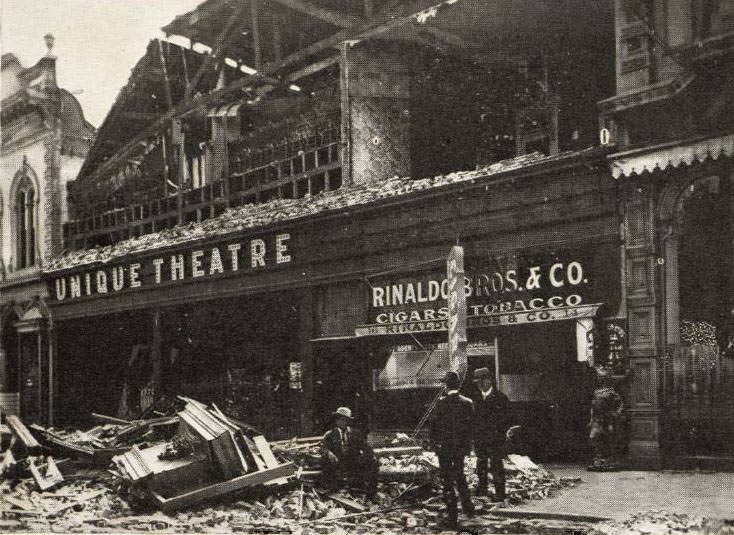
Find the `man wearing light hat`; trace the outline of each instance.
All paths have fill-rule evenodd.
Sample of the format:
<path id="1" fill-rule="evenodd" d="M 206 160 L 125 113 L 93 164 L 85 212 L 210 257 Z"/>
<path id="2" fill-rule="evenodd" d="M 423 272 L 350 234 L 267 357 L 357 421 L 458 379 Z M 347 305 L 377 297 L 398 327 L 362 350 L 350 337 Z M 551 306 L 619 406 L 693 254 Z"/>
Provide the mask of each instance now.
<path id="1" fill-rule="evenodd" d="M 507 396 L 498 390 L 495 385 L 490 370 L 485 367 L 474 370 L 473 380 L 477 387 L 473 400 L 475 409 L 474 430 L 474 446 L 477 459 L 476 467 L 478 479 L 477 496 L 487 496 L 488 492 L 488 462 L 492 475 L 495 491 L 493 501 L 505 501 L 505 472 L 503 462 L 505 451 L 506 434 L 508 429 L 509 403 Z"/>
<path id="2" fill-rule="evenodd" d="M 344 483 L 360 485 L 365 490 L 368 496 L 372 496 L 376 491 L 378 466 L 373 451 L 366 441 L 365 435 L 358 429 L 352 426 L 353 421 L 352 412 L 348 407 L 340 407 L 333 413 L 334 425 L 324 436 L 321 445 L 321 458 L 322 480 L 325 485 L 333 489 L 339 489 Z"/>

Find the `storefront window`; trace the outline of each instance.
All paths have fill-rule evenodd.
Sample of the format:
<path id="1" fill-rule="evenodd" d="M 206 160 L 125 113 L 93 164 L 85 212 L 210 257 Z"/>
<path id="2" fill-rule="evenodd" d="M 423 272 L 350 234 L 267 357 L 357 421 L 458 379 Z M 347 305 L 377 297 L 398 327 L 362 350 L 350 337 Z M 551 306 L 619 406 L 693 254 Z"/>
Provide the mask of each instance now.
<path id="1" fill-rule="evenodd" d="M 384 390 L 394 390 L 414 388 L 437 388 L 442 386 L 441 381 L 449 367 L 449 357 L 447 349 L 413 350 L 413 346 L 401 346 L 392 351 L 385 366 L 379 374 L 377 381 L 377 389 Z"/>

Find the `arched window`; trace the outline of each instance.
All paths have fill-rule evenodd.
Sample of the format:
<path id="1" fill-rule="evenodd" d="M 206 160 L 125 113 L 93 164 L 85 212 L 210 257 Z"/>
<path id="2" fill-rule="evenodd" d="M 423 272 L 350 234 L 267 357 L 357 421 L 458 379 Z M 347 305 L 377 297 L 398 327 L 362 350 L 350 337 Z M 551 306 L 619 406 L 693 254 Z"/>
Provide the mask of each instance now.
<path id="1" fill-rule="evenodd" d="M 15 246 L 16 268 L 21 269 L 33 266 L 36 262 L 36 249 L 35 245 L 36 237 L 36 227 L 35 209 L 37 201 L 33 183 L 27 175 L 21 179 L 14 196 L 15 238 Z"/>

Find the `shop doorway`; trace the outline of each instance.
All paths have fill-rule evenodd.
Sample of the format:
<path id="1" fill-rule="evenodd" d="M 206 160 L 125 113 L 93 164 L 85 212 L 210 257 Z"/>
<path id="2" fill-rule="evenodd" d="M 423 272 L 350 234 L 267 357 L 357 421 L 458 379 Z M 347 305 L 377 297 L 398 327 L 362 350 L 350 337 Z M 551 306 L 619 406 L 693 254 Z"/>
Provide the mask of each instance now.
<path id="1" fill-rule="evenodd" d="M 734 457 L 734 180 L 713 176 L 694 181 L 676 191 L 675 202 L 664 208 L 663 218 L 670 217 L 672 226 L 664 245 L 666 249 L 665 279 L 666 349 L 663 364 L 664 420 L 662 441 L 665 450 L 675 457 L 718 456 Z"/>
<path id="2" fill-rule="evenodd" d="M 521 426 L 520 449 L 537 461 L 559 460 L 570 461 L 586 460 L 589 453 L 587 426 L 589 418 L 589 408 L 594 386 L 594 371 L 587 363 L 577 361 L 576 321 L 555 321 L 537 325 L 520 325 L 498 329 L 499 365 L 500 387 L 511 401 L 511 423 Z"/>
<path id="3" fill-rule="evenodd" d="M 13 324 L 18 321 L 18 316 L 10 305 L 2 319 L 2 338 L 0 341 L 0 347 L 4 353 L 5 360 L 4 377 L 0 378 L 0 396 L 2 400 L 2 404 L 0 408 L 12 413 L 17 413 L 19 409 L 19 402 L 20 370 L 17 331 Z"/>

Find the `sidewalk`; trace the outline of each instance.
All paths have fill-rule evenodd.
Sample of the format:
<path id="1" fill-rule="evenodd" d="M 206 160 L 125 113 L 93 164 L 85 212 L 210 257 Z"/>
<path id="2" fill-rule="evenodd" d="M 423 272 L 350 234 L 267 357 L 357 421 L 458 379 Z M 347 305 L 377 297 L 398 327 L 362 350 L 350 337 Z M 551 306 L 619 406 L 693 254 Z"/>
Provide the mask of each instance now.
<path id="1" fill-rule="evenodd" d="M 516 507 L 524 511 L 592 515 L 621 520 L 636 512 L 660 510 L 683 514 L 719 518 L 734 518 L 734 473 L 671 472 L 657 471 L 587 472 L 584 467 L 576 465 L 543 465 L 558 477 L 580 477 L 582 482 L 571 488 L 565 488 L 557 496 L 539 501 L 530 501 Z"/>

